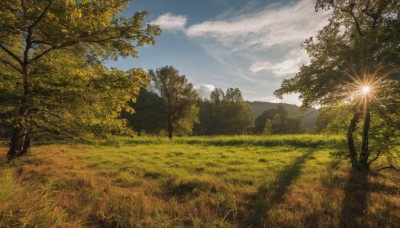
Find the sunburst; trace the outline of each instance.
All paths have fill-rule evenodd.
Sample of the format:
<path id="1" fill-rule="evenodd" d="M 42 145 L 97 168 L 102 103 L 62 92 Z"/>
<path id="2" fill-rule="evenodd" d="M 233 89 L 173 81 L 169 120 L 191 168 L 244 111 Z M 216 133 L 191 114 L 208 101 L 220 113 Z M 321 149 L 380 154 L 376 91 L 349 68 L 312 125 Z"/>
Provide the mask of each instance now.
<path id="1" fill-rule="evenodd" d="M 378 72 L 379 72 L 381 68 L 377 67 L 374 72 L 369 72 L 363 69 L 362 74 L 358 74 L 353 68 L 352 73 L 347 75 L 351 78 L 350 82 L 346 83 L 347 91 L 350 92 L 348 96 L 350 103 L 361 106 L 362 104 L 366 108 L 367 103 L 371 101 L 372 99 L 376 99 L 376 95 L 379 89 L 379 84 L 387 75 L 382 75 L 378 76 Z"/>
<path id="2" fill-rule="evenodd" d="M 371 88 L 369 86 L 365 86 L 361 88 L 361 90 L 362 94 L 367 95 L 369 95 L 367 94 L 371 92 Z"/>

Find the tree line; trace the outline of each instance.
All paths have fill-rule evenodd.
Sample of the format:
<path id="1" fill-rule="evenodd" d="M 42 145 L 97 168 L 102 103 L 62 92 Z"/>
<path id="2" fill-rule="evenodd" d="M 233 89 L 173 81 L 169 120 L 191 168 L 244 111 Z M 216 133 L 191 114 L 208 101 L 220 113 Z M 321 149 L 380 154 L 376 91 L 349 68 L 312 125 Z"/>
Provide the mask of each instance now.
<path id="1" fill-rule="evenodd" d="M 275 134 L 302 133 L 303 129 L 299 118 L 288 117 L 288 112 L 284 106 L 277 106 L 279 108 L 267 110 L 263 113 L 255 120 L 252 109 L 244 99 L 239 88 L 229 88 L 224 92 L 221 88 L 216 88 L 211 93 L 209 97 L 204 99 L 200 98 L 192 84 L 188 82 L 186 76 L 180 75 L 178 70 L 171 66 L 166 66 L 155 70 L 150 70 L 151 81 L 149 87 L 142 86 L 138 97 L 135 103 L 131 102 L 129 106 L 136 111 L 133 113 L 124 112 L 122 116 L 128 121 L 128 125 L 140 135 L 146 134 L 151 135 L 167 135 L 171 140 L 174 135 L 178 136 L 187 135 L 227 135 L 250 134 Z M 266 123 L 270 123 L 270 127 L 265 127 Z"/>

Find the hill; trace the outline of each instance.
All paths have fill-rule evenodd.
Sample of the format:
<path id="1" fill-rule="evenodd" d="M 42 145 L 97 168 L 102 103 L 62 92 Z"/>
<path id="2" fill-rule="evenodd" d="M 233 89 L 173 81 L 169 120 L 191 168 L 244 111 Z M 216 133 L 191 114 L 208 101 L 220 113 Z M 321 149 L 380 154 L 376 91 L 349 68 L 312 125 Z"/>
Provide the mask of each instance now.
<path id="1" fill-rule="evenodd" d="M 314 109 L 315 108 L 310 108 L 306 110 L 302 110 L 299 106 L 290 104 L 282 103 L 275 103 L 258 101 L 250 102 L 252 101 L 247 101 L 247 102 L 252 109 L 254 113 L 254 118 L 256 118 L 265 111 L 269 109 L 274 109 L 278 107 L 279 105 L 283 105 L 288 111 L 289 116 L 292 117 L 301 117 L 301 119 L 302 123 L 305 128 L 312 128 L 314 127 L 319 113 L 318 110 Z"/>

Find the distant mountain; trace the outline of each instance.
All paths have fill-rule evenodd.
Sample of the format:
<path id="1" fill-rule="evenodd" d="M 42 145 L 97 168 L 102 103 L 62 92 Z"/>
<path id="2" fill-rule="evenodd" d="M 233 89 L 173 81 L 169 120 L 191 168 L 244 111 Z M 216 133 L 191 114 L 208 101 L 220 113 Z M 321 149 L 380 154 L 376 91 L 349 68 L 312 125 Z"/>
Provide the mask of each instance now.
<path id="1" fill-rule="evenodd" d="M 312 128 L 314 127 L 319 113 L 318 110 L 314 109 L 315 108 L 310 108 L 306 110 L 301 110 L 300 107 L 295 105 L 283 103 L 273 103 L 269 102 L 253 101 L 255 102 L 246 101 L 253 110 L 254 114 L 254 118 L 257 118 L 260 114 L 269 109 L 274 109 L 278 107 L 279 105 L 283 105 L 287 110 L 290 117 L 301 117 L 301 119 L 302 123 L 305 128 Z"/>

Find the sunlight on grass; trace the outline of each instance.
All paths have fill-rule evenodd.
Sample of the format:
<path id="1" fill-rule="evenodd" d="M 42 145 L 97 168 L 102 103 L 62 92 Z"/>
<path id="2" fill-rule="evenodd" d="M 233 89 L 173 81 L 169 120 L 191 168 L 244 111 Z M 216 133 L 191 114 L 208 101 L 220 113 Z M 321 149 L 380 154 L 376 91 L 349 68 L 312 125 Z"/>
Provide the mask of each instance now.
<path id="1" fill-rule="evenodd" d="M 343 138 L 334 136 L 290 136 L 253 137 L 247 136 L 219 137 L 198 137 L 178 138 L 172 142 L 159 138 L 146 138 L 124 139 L 125 144 L 118 148 L 114 147 L 75 145 L 54 145 L 35 147 L 30 155 L 11 163 L 2 165 L 0 173 L 0 224 L 16 226 L 97 226 L 194 227 L 220 227 L 337 226 L 348 224 L 367 226 L 394 226 L 400 222 L 399 177 L 389 172 L 367 177 L 361 182 L 354 181 L 347 163 L 343 162 L 338 166 L 330 155 L 337 146 L 341 146 Z M 366 214 L 354 214 L 355 222 L 349 221 L 344 214 L 358 205 Z M 368 216 L 371 220 L 362 220 L 363 216 Z M 3 147 L 2 154 L 7 151 Z"/>

